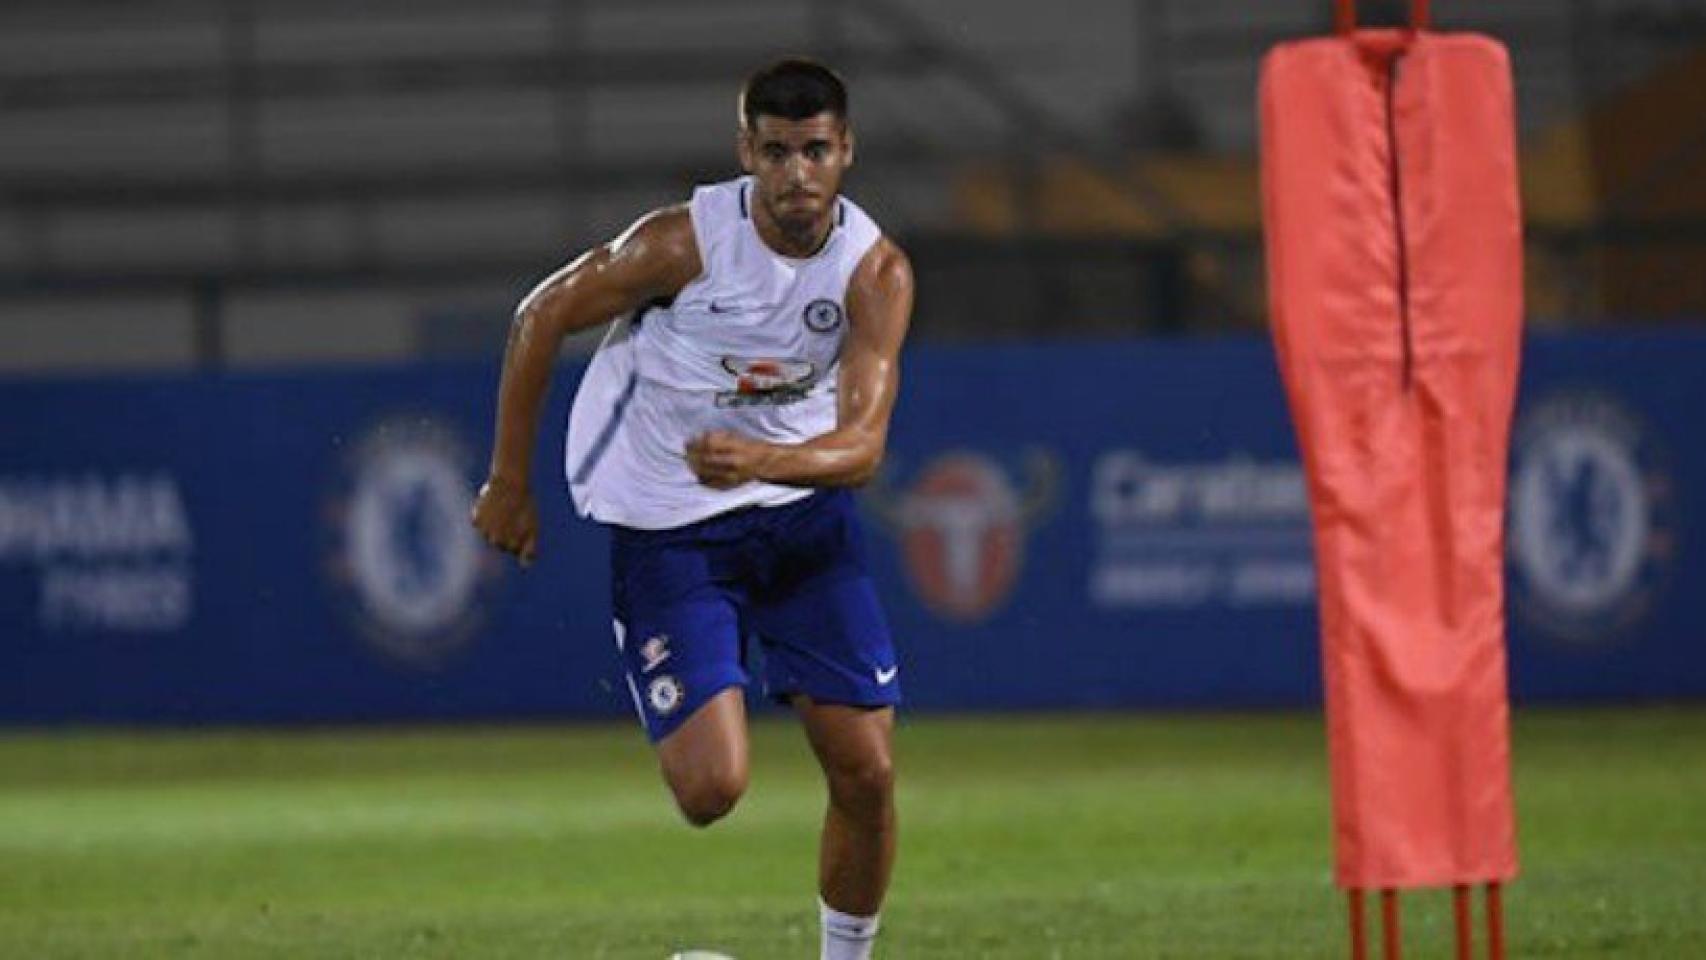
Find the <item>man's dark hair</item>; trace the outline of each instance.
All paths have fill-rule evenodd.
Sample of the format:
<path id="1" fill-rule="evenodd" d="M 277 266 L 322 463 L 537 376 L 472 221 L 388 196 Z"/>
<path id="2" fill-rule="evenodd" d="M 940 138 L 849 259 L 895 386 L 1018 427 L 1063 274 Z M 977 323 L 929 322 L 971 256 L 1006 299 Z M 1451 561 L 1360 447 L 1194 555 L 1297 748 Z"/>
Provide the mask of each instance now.
<path id="1" fill-rule="evenodd" d="M 755 127 L 758 116 L 767 115 L 789 120 L 805 120 L 826 111 L 845 121 L 848 114 L 848 99 L 845 84 L 833 70 L 815 60 L 794 57 L 780 60 L 757 71 L 749 77 L 743 88 L 740 99 L 741 118 L 747 130 Z"/>

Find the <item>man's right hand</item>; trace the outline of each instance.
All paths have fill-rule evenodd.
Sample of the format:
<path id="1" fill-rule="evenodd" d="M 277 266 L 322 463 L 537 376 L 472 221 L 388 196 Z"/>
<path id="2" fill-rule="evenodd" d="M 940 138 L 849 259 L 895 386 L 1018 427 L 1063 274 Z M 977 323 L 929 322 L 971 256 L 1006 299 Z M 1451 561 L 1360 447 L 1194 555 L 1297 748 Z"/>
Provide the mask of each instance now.
<path id="1" fill-rule="evenodd" d="M 539 523 L 536 505 L 532 494 L 526 485 L 492 476 L 481 488 L 471 511 L 471 522 L 487 543 L 517 557 L 524 567 L 530 565 L 536 555 Z"/>

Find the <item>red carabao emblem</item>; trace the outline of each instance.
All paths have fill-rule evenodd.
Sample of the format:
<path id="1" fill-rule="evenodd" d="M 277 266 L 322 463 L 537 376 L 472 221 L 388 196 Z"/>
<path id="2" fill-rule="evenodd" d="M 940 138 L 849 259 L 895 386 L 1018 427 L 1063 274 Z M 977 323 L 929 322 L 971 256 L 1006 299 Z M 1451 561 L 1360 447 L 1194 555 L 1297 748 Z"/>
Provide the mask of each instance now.
<path id="1" fill-rule="evenodd" d="M 1029 487 L 1021 494 L 1001 467 L 983 455 L 954 451 L 936 458 L 921 471 L 909 489 L 897 495 L 880 486 L 870 494 L 877 514 L 900 543 L 905 568 L 916 592 L 929 607 L 946 618 L 967 623 L 985 619 L 999 608 L 1012 591 L 1021 571 L 1027 533 L 1036 525 L 1051 500 L 1056 469 L 1052 459 L 1042 454 L 1032 454 Z"/>

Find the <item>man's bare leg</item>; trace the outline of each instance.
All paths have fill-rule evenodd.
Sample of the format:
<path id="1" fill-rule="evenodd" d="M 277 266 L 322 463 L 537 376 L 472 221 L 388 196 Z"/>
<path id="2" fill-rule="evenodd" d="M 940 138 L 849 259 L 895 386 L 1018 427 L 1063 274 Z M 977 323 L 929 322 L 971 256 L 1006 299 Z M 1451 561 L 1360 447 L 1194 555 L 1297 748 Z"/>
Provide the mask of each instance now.
<path id="1" fill-rule="evenodd" d="M 744 691 L 739 687 L 728 687 L 701 706 L 687 721 L 657 744 L 656 749 L 663 775 L 685 819 L 694 826 L 707 827 L 731 811 L 747 787 L 749 766 Z"/>
<path id="2" fill-rule="evenodd" d="M 897 833 L 892 752 L 893 708 L 874 709 L 815 703 L 805 696 L 794 701 L 826 779 L 829 799 L 821 837 L 819 882 L 824 924 L 824 957 L 828 960 L 868 957 L 895 858 Z"/>

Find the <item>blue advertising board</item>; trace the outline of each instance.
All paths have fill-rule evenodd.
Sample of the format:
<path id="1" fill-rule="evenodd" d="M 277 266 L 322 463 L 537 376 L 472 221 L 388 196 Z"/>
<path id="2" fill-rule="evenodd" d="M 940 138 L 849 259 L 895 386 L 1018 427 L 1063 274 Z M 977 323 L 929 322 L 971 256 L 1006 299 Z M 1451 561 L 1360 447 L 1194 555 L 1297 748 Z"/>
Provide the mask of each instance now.
<path id="1" fill-rule="evenodd" d="M 605 531 L 573 517 L 559 473 L 562 417 L 580 368 L 561 371 L 534 469 L 544 528 L 539 561 L 524 573 L 478 543 L 465 517 L 489 447 L 495 367 L 471 365 L 0 383 L 0 722 L 278 722 L 622 716 L 631 710 L 611 635 Z M 900 645 L 907 701 L 920 709 L 1291 706 L 1319 701 L 1319 667 L 1306 490 L 1270 348 L 1261 338 L 913 348 L 884 474 L 862 494 L 874 567 Z M 1695 421 L 1706 407 L 1706 336 L 1534 337 L 1527 346 L 1512 457 L 1509 602 L 1513 692 L 1519 702 L 1706 697 L 1706 564 L 1689 524 L 1706 492 L 1706 457 Z"/>

